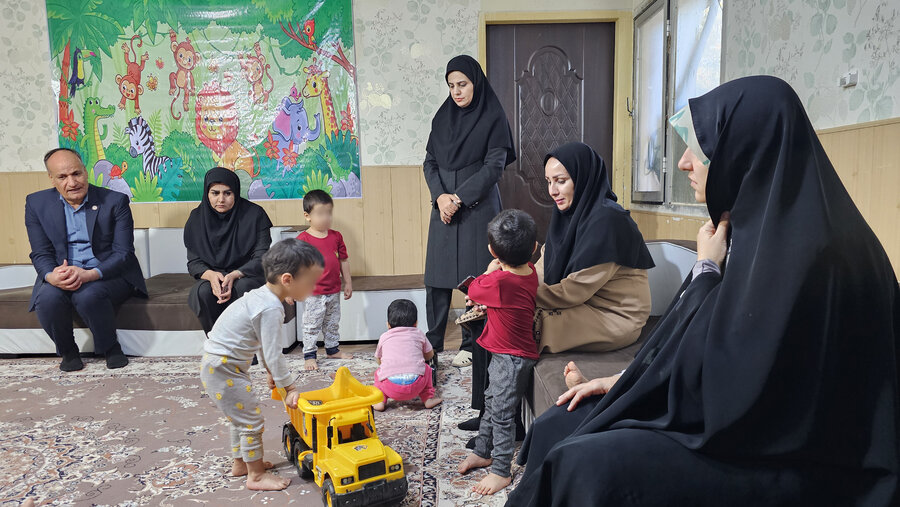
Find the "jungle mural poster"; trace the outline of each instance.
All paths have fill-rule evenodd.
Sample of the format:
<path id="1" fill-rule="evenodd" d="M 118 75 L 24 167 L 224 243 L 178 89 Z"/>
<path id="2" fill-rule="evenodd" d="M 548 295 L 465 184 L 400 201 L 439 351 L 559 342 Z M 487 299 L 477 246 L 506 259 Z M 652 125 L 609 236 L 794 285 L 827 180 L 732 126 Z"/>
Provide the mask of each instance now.
<path id="1" fill-rule="evenodd" d="M 241 180 L 241 194 L 253 200 L 301 198 L 312 189 L 324 189 L 335 197 L 361 197 L 361 192 L 351 0 L 47 0 L 53 79 L 58 85 L 60 146 L 72 148 L 82 155 L 92 183 L 130 195 L 133 202 L 200 201 L 205 172 L 216 165 L 234 170 Z"/>

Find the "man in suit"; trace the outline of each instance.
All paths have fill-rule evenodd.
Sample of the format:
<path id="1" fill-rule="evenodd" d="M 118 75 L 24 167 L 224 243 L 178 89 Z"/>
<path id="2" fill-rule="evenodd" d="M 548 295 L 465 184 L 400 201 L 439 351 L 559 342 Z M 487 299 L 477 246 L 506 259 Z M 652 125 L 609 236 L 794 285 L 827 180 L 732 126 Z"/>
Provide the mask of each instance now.
<path id="1" fill-rule="evenodd" d="M 116 338 L 116 312 L 119 304 L 135 293 L 146 296 L 146 288 L 140 267 L 134 254 L 133 235 L 133 220 L 127 195 L 89 184 L 87 172 L 78 153 L 67 148 L 58 148 L 48 152 L 43 159 L 53 188 L 33 193 L 26 197 L 25 222 L 32 251 L 30 257 L 38 275 L 32 294 L 29 311 L 36 311 L 42 327 L 56 344 L 57 352 L 62 358 L 60 369 L 64 371 L 82 370 L 83 365 L 73 333 L 73 307 L 93 333 L 95 353 L 104 355 L 109 369 L 124 367 L 129 363 Z"/>

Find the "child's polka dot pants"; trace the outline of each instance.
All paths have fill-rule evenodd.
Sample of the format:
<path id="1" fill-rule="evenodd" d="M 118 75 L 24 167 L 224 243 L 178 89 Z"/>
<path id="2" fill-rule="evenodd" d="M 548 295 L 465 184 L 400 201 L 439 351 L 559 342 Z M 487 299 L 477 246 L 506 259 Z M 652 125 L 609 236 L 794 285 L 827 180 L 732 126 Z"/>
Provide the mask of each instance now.
<path id="1" fill-rule="evenodd" d="M 241 458 L 246 462 L 254 461 L 262 458 L 263 454 L 262 436 L 264 421 L 257 398 L 253 395 L 249 373 L 250 361 L 238 361 L 232 358 L 207 353 L 202 358 L 200 377 L 205 390 L 216 405 L 224 414 L 230 425 L 231 444 L 229 449 L 234 458 Z"/>

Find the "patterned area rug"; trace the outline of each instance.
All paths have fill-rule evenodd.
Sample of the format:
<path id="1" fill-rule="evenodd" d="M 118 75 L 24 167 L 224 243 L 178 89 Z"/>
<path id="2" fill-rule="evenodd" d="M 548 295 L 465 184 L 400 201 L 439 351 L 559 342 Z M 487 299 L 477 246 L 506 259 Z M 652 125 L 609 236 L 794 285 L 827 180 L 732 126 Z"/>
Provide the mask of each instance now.
<path id="1" fill-rule="evenodd" d="M 264 370 L 257 365 L 250 372 L 267 421 L 265 458 L 276 465 L 276 474 L 293 479 L 291 485 L 283 492 L 253 492 L 244 488 L 244 479 L 229 477 L 231 461 L 225 451 L 229 438 L 224 418 L 201 392 L 198 358 L 133 358 L 130 366 L 112 373 L 101 359 L 86 359 L 86 369 L 66 375 L 58 370 L 58 358 L 0 360 L 0 487 L 0 506 L 17 506 L 28 496 L 39 505 L 248 505 L 321 505 L 321 492 L 314 482 L 300 479 L 283 454 L 280 438 L 282 425 L 288 419 L 280 402 L 269 400 Z M 470 491 L 485 472 L 479 470 L 463 477 L 454 470 L 466 454 L 464 443 L 475 434 L 457 429 L 456 424 L 477 414 L 469 408 L 471 383 L 470 368 L 459 369 L 449 365 L 455 352 L 440 353 L 438 391 L 445 403 L 429 411 L 418 401 L 390 402 L 385 412 L 376 414 L 377 429 L 383 441 L 403 456 L 410 488 L 403 506 L 502 505 L 507 501 L 505 491 L 487 498 Z M 320 371 L 304 372 L 301 355 L 288 355 L 292 371 L 299 372 L 298 385 L 301 390 L 319 389 L 331 383 L 329 375 L 345 364 L 360 381 L 371 384 L 376 364 L 371 354 L 357 353 L 353 360 L 320 360 Z M 521 475 L 514 465 L 514 479 Z"/>

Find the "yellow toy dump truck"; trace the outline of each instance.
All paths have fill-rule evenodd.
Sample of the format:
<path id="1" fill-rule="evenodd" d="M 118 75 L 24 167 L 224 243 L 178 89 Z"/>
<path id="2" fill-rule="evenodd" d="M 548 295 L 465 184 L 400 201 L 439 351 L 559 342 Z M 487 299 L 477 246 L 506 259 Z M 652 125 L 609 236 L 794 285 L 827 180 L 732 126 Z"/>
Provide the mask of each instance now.
<path id="1" fill-rule="evenodd" d="M 322 490 L 324 505 L 329 506 L 366 506 L 399 505 L 406 496 L 408 485 L 400 455 L 380 441 L 376 432 L 371 405 L 383 400 L 382 392 L 375 387 L 364 385 L 354 378 L 345 366 L 337 371 L 333 384 L 329 387 L 300 394 L 297 409 L 286 408 L 290 421 L 284 424 L 282 437 L 285 454 L 297 469 L 300 476 L 306 479 L 312 478 Z M 273 389 L 272 398 L 283 400 L 284 389 Z"/>

